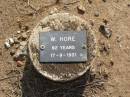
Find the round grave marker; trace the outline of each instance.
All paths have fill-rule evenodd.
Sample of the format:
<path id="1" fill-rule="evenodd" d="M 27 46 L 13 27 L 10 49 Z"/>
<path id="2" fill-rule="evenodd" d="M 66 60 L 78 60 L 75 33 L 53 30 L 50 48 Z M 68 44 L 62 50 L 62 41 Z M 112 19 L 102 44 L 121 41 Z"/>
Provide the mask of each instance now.
<path id="1" fill-rule="evenodd" d="M 62 82 L 69 81 L 75 79 L 80 76 L 81 76 L 88 70 L 91 65 L 93 60 L 94 60 L 96 52 L 96 40 L 94 33 L 90 28 L 87 22 L 84 20 L 76 16 L 72 15 L 68 13 L 55 13 L 57 14 L 50 15 L 46 17 L 42 20 L 40 22 L 34 29 L 32 35 L 30 36 L 29 43 L 28 45 L 30 58 L 33 64 L 37 71 L 41 73 L 42 75 L 51 80 L 56 81 Z"/>

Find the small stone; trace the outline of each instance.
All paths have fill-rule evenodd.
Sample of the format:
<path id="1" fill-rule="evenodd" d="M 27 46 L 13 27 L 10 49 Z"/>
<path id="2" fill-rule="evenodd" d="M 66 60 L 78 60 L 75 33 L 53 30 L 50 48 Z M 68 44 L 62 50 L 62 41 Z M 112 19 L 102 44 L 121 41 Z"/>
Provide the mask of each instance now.
<path id="1" fill-rule="evenodd" d="M 17 65 L 17 67 L 20 67 L 24 65 L 25 64 L 21 61 L 16 61 Z"/>
<path id="2" fill-rule="evenodd" d="M 122 48 L 123 47 L 122 44 L 119 44 L 119 48 Z"/>
<path id="3" fill-rule="evenodd" d="M 19 44 L 20 43 L 18 39 L 16 37 L 12 38 L 14 39 L 14 43 L 17 44 Z"/>
<path id="4" fill-rule="evenodd" d="M 99 31 L 107 38 L 110 38 L 112 34 L 112 33 L 111 29 L 104 25 L 100 25 Z"/>
<path id="5" fill-rule="evenodd" d="M 27 56 L 27 46 L 20 46 L 19 49 L 21 50 L 21 54 Z"/>
<path id="6" fill-rule="evenodd" d="M 31 30 L 28 30 L 27 33 L 31 33 Z"/>
<path id="7" fill-rule="evenodd" d="M 117 40 L 118 43 L 121 42 L 122 39 L 121 36 L 117 36 L 116 40 Z"/>
<path id="8" fill-rule="evenodd" d="M 10 45 L 13 45 L 14 43 L 14 39 L 12 38 L 7 39 L 9 40 Z"/>
<path id="9" fill-rule="evenodd" d="M 55 14 L 53 13 L 58 13 L 58 9 L 56 8 L 54 8 L 54 9 L 50 11 L 50 15 Z"/>
<path id="10" fill-rule="evenodd" d="M 113 60 L 111 60 L 110 63 L 111 66 L 115 65 L 114 64 Z"/>
<path id="11" fill-rule="evenodd" d="M 22 46 L 26 46 L 27 42 L 25 41 L 21 41 L 23 42 L 20 42 L 21 47 Z"/>
<path id="12" fill-rule="evenodd" d="M 17 31 L 18 34 L 22 33 L 20 32 L 22 31 Z"/>
<path id="13" fill-rule="evenodd" d="M 21 37 L 22 41 L 26 40 L 28 36 L 27 35 L 26 33 L 22 33 Z"/>
<path id="14" fill-rule="evenodd" d="M 108 20 L 104 19 L 103 21 L 105 24 L 106 26 L 108 24 Z"/>
<path id="15" fill-rule="evenodd" d="M 13 55 L 14 61 L 22 60 L 21 61 L 25 60 L 25 56 L 27 56 L 27 53 L 25 54 L 26 53 L 21 50 L 17 50 L 14 56 Z"/>
<path id="16" fill-rule="evenodd" d="M 103 76 L 105 80 L 108 80 L 109 76 L 107 73 L 104 73 Z"/>
<path id="17" fill-rule="evenodd" d="M 6 49 L 8 49 L 12 46 L 8 43 L 10 42 L 5 42 L 4 44 Z"/>
<path id="18" fill-rule="evenodd" d="M 92 20 L 90 20 L 90 25 L 93 26 L 94 26 L 94 21 Z"/>
<path id="19" fill-rule="evenodd" d="M 14 49 L 10 51 L 10 55 L 13 56 L 15 54 L 15 50 Z"/>
<path id="20" fill-rule="evenodd" d="M 97 10 L 94 14 L 94 16 L 98 17 L 99 16 L 99 12 Z"/>
<path id="21" fill-rule="evenodd" d="M 78 12 L 78 13 L 83 14 L 84 14 L 86 9 L 85 8 L 84 6 L 81 5 L 77 6 Z"/>
<path id="22" fill-rule="evenodd" d="M 16 51 L 16 52 L 13 58 L 15 62 L 16 61 L 20 60 L 21 51 L 20 50 Z"/>
<path id="23" fill-rule="evenodd" d="M 129 7 L 130 7 L 130 4 L 126 5 Z"/>
<path id="24" fill-rule="evenodd" d="M 27 49 L 25 47 L 22 51 L 22 55 L 28 56 L 27 55 Z"/>

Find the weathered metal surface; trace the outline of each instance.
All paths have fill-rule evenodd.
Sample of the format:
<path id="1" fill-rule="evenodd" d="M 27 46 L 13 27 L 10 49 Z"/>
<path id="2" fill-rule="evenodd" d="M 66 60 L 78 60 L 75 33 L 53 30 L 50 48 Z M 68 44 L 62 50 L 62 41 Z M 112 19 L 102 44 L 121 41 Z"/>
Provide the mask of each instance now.
<path id="1" fill-rule="evenodd" d="M 59 62 L 57 63 L 62 62 L 83 62 L 87 61 L 87 53 L 86 32 L 84 31 L 77 32 L 69 31 L 54 31 L 52 32 L 41 32 L 39 37 L 40 37 L 40 62 Z"/>

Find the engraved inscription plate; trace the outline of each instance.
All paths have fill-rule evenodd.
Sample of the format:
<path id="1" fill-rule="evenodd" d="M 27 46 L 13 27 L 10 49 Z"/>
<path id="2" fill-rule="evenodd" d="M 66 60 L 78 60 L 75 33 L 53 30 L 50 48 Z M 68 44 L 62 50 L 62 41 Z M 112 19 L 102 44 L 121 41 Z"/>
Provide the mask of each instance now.
<path id="1" fill-rule="evenodd" d="M 87 61 L 87 48 L 86 43 L 87 45 L 87 41 L 86 37 L 87 39 L 86 32 L 84 31 L 79 32 L 67 31 L 61 31 L 63 32 L 57 31 L 53 31 L 55 32 L 42 32 L 39 34 L 40 40 L 40 46 L 39 44 L 40 50 L 40 62 L 64 62 L 62 63 L 67 62 L 83 62 Z"/>

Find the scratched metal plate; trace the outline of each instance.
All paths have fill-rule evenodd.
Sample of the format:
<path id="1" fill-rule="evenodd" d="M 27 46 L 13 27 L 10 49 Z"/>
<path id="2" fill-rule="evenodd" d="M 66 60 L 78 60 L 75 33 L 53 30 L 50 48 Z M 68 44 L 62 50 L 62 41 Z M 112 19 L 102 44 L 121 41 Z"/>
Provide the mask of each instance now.
<path id="1" fill-rule="evenodd" d="M 87 39 L 86 33 L 85 31 L 77 32 L 69 31 L 65 31 L 59 32 L 53 31 L 55 32 L 42 32 L 39 34 L 40 40 L 40 62 L 44 63 L 45 62 L 52 62 L 56 63 L 61 62 L 65 63 L 66 62 L 83 62 L 87 61 L 87 45 L 86 47 L 87 42 L 86 37 Z"/>

